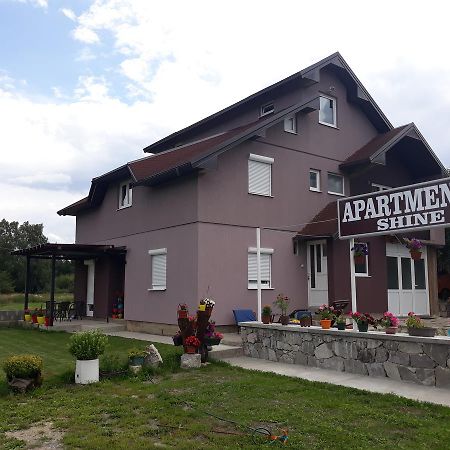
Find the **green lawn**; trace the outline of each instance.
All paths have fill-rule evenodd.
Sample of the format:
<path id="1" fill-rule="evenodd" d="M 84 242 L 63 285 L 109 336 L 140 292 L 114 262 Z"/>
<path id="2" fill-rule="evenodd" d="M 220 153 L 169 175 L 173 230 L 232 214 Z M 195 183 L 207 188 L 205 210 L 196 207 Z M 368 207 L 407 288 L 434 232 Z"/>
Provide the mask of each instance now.
<path id="1" fill-rule="evenodd" d="M 24 308 L 24 294 L 18 293 L 20 294 L 0 294 L 0 310 L 18 310 L 22 311 Z M 31 310 L 37 308 L 45 308 L 46 301 L 50 300 L 50 293 L 45 293 L 43 294 L 29 294 L 29 309 Z M 55 293 L 55 301 L 73 301 L 73 294 L 69 293 Z"/>
<path id="2" fill-rule="evenodd" d="M 67 370 L 73 370 L 74 362 L 66 350 L 69 334 L 20 329 L 0 329 L 0 362 L 10 353 L 36 352 L 44 357 L 46 383 L 41 389 L 27 395 L 12 395 L 7 392 L 4 381 L 0 379 L 0 443 L 5 449 L 20 448 L 20 440 L 7 438 L 2 434 L 7 431 L 28 428 L 35 423 L 50 421 L 64 433 L 63 443 L 67 449 L 143 449 L 160 447 L 183 449 L 241 449 L 262 448 L 254 444 L 246 430 L 204 414 L 205 411 L 253 427 L 264 426 L 278 432 L 283 426 L 289 429 L 289 447 L 297 449 L 351 449 L 366 448 L 389 449 L 447 449 L 450 442 L 450 409 L 428 404 L 423 404 L 389 395 L 381 395 L 345 388 L 234 368 L 222 363 L 214 363 L 195 371 L 183 372 L 178 369 L 179 348 L 157 344 L 165 363 L 157 373 L 136 377 L 131 376 L 112 379 L 91 386 L 77 386 L 68 382 Z M 124 361 L 128 347 L 144 343 L 118 338 L 110 338 L 107 360 L 119 355 Z"/>

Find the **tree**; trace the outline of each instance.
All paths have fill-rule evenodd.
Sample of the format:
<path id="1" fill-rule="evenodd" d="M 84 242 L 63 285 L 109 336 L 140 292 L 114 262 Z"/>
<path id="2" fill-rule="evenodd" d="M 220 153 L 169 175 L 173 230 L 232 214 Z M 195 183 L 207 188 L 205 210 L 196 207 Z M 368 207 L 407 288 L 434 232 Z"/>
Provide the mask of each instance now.
<path id="1" fill-rule="evenodd" d="M 43 232 L 43 224 L 31 224 L 27 221 L 20 225 L 17 221 L 8 222 L 6 219 L 0 220 L 0 272 L 5 272 L 12 281 L 15 292 L 24 292 L 25 282 L 26 262 L 24 257 L 11 255 L 11 251 L 22 248 L 30 247 L 47 243 L 48 241 Z M 32 275 L 30 280 L 30 292 L 38 292 L 48 287 L 50 276 L 50 267 L 47 261 L 40 261 L 40 264 L 33 264 Z"/>

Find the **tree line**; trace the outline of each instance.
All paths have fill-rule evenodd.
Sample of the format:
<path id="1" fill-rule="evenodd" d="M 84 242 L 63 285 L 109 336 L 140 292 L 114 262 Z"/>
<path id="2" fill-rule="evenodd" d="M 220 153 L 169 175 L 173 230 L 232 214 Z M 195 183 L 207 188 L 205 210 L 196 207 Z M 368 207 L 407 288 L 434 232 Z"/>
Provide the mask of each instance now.
<path id="1" fill-rule="evenodd" d="M 12 251 L 47 243 L 48 239 L 44 234 L 44 229 L 43 224 L 31 224 L 27 221 L 21 224 L 16 221 L 8 221 L 4 219 L 0 221 L 0 293 L 4 294 L 8 294 L 16 292 L 24 292 L 25 288 L 26 264 L 26 257 L 11 255 Z M 50 261 L 44 260 L 35 260 L 31 259 L 31 267 L 29 283 L 29 287 L 30 293 L 35 293 L 48 292 L 50 289 L 51 277 L 51 265 Z M 73 292 L 73 280 L 74 268 L 71 261 L 57 261 L 56 268 L 56 287 L 58 291 Z"/>

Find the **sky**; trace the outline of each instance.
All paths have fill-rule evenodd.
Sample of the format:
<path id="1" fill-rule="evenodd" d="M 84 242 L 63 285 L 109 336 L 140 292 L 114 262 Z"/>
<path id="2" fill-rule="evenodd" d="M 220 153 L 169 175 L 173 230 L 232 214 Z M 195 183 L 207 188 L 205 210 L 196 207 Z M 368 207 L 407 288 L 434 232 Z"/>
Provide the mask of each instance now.
<path id="1" fill-rule="evenodd" d="M 450 167 L 450 59 L 448 54 L 450 6 L 444 1 L 327 1 L 322 2 L 247 0 L 210 1 L 90 0 L 0 0 L 0 190 L 0 218 L 44 224 L 44 231 L 51 242 L 74 242 L 75 218 L 57 216 L 56 211 L 87 195 L 92 178 L 134 159 L 142 157 L 144 147 L 173 132 L 215 112 L 337 51 L 341 53 L 394 126 L 414 122 L 446 167 Z"/>

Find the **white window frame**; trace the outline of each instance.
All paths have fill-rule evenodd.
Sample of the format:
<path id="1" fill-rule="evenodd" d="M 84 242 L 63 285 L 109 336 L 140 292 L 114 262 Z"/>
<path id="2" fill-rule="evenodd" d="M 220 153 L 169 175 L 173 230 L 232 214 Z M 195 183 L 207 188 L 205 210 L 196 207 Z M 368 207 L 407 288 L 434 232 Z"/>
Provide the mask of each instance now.
<path id="1" fill-rule="evenodd" d="M 253 154 L 249 154 L 248 171 L 248 194 L 263 196 L 268 197 L 272 197 L 272 166 L 274 162 L 274 158 Z M 266 164 L 270 166 L 269 179 L 269 192 L 267 193 L 258 192 L 254 192 L 250 190 L 250 167 L 251 161 L 259 163 Z"/>
<path id="2" fill-rule="evenodd" d="M 327 175 L 327 190 L 328 194 L 341 196 L 345 196 L 345 180 L 343 175 L 331 172 L 328 172 Z M 340 177 L 342 180 L 342 192 L 338 192 L 330 191 L 329 186 L 329 182 L 328 184 L 330 174 L 331 175 Z"/>
<path id="3" fill-rule="evenodd" d="M 260 117 L 261 117 L 274 113 L 275 108 L 273 102 L 270 102 L 265 104 L 260 107 Z M 266 108 L 269 108 L 267 111 Z"/>
<path id="4" fill-rule="evenodd" d="M 370 185 L 374 188 L 377 188 L 377 191 L 372 191 L 374 192 L 386 190 L 392 189 L 392 187 L 387 186 L 375 183 L 373 183 Z"/>
<path id="5" fill-rule="evenodd" d="M 331 124 L 327 122 L 324 122 L 320 120 L 320 106 L 319 109 L 319 124 L 320 124 L 334 128 L 337 128 L 337 99 L 334 97 L 329 96 L 322 94 L 320 94 L 320 98 L 329 99 L 327 100 L 332 100 L 334 105 L 333 112 L 333 123 Z M 319 105 L 320 103 L 320 99 L 319 100 Z"/>
<path id="6" fill-rule="evenodd" d="M 320 175 L 320 171 L 315 169 L 310 169 L 309 172 L 309 176 L 311 176 L 311 172 L 312 173 L 316 174 L 317 178 L 317 187 L 313 187 L 309 184 L 309 190 L 315 192 L 321 192 L 321 184 Z M 310 183 L 310 177 L 309 179 L 309 183 Z"/>
<path id="7" fill-rule="evenodd" d="M 159 249 L 149 250 L 148 253 L 150 257 L 151 279 L 151 288 L 148 289 L 148 291 L 165 291 L 167 288 L 167 248 L 163 248 Z M 154 261 L 153 257 L 158 256 L 162 256 L 160 255 L 164 255 L 166 256 L 165 265 L 165 285 L 154 285 L 153 282 L 153 270 L 154 272 L 153 261 Z"/>
<path id="8" fill-rule="evenodd" d="M 284 119 L 284 131 L 293 134 L 297 134 L 297 118 L 295 114 L 289 116 Z"/>
<path id="9" fill-rule="evenodd" d="M 125 181 L 127 182 L 122 182 L 119 186 L 119 197 L 118 210 L 122 209 L 127 208 L 132 206 L 132 192 L 131 181 Z M 125 185 L 126 189 L 126 193 L 125 198 L 123 204 L 122 203 L 122 190 Z"/>
<path id="10" fill-rule="evenodd" d="M 365 257 L 365 267 L 366 271 L 364 272 L 356 272 L 356 264 L 355 267 L 355 277 L 369 277 L 369 255 L 364 255 Z M 368 243 L 367 242 L 363 242 L 367 245 L 368 247 Z M 362 242 L 357 242 L 360 243 Z"/>
<path id="11" fill-rule="evenodd" d="M 261 284 L 261 290 L 273 290 L 272 281 L 272 256 L 275 250 L 268 248 L 261 248 L 260 251 L 261 255 L 269 255 L 269 284 Z M 257 254 L 257 247 L 249 247 L 247 257 L 247 281 L 249 290 L 255 290 L 259 287 L 257 285 L 257 281 L 250 283 L 250 280 L 248 278 L 248 254 Z"/>

